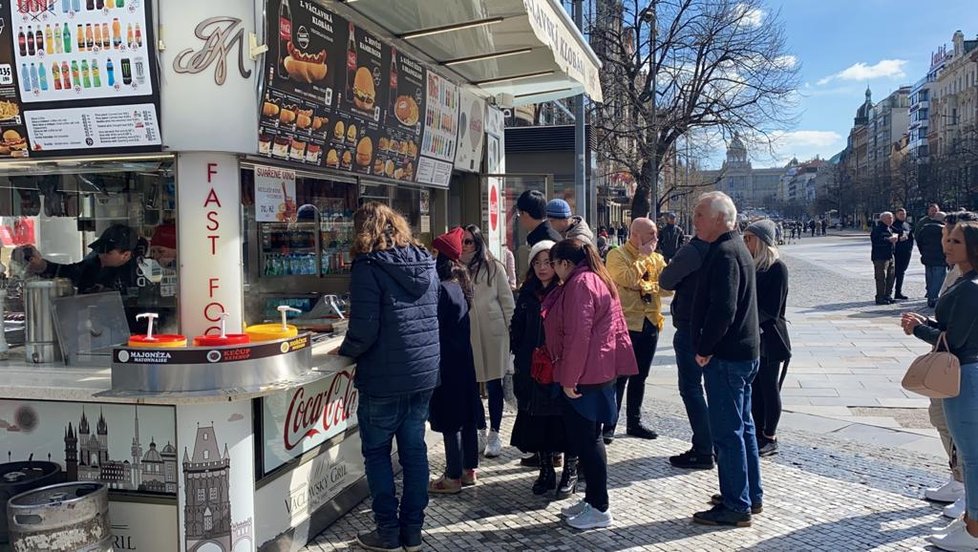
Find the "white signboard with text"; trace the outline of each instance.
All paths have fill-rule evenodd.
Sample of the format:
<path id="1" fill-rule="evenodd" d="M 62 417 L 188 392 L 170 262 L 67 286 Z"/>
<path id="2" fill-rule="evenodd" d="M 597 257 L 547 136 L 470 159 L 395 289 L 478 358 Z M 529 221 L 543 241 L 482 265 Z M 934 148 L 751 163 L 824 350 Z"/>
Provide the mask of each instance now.
<path id="1" fill-rule="evenodd" d="M 261 37 L 256 28 L 255 3 L 235 0 L 208 0 L 204 2 L 186 2 L 166 1 L 158 2 L 159 19 L 166 22 L 166 50 L 158 55 L 164 85 L 161 89 L 163 136 L 165 146 L 174 151 L 221 151 L 245 153 L 257 151 L 258 119 L 258 97 L 256 92 L 261 56 L 252 57 L 248 38 L 254 34 Z M 258 10 L 265 8 L 262 2 Z"/>
<path id="2" fill-rule="evenodd" d="M 241 232 L 239 170 L 237 157 L 231 154 L 211 153 L 179 154 L 177 164 L 179 177 L 178 210 L 181 214 L 181 226 L 178 243 L 181 258 L 194 261 L 181 263 L 179 278 L 180 317 L 183 334 L 190 336 L 219 333 L 222 314 L 228 313 L 227 329 L 242 328 L 242 236 Z"/>
<path id="3" fill-rule="evenodd" d="M 89 107 L 25 111 L 24 116 L 35 149 L 44 151 L 73 150 L 88 148 L 107 148 L 152 146 L 161 144 L 161 135 L 154 104 L 124 105 L 94 109 Z"/>

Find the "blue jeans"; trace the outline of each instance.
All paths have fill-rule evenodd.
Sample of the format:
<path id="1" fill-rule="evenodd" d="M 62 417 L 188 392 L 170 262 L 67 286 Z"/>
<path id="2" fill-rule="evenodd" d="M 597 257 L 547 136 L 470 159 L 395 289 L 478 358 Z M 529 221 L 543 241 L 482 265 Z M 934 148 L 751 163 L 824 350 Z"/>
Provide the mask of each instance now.
<path id="1" fill-rule="evenodd" d="M 489 427 L 491 431 L 499 432 L 503 413 L 504 398 L 503 383 L 503 379 L 496 379 L 485 382 L 486 390 L 488 397 Z M 486 420 L 484 417 L 479 423 L 478 429 L 482 430 L 486 429 Z"/>
<path id="2" fill-rule="evenodd" d="M 357 412 L 362 451 L 375 521 L 380 536 L 388 543 L 397 546 L 403 536 L 420 536 L 424 518 L 424 511 L 428 503 L 428 486 L 429 471 L 425 435 L 432 389 L 393 397 L 379 397 L 360 393 Z M 397 440 L 398 458 L 403 471 L 403 491 L 399 514 L 391 456 L 393 438 Z"/>
<path id="3" fill-rule="evenodd" d="M 926 297 L 929 302 L 936 302 L 939 296 L 939 293 L 947 274 L 947 268 L 944 264 L 937 266 L 925 266 Z"/>
<path id="4" fill-rule="evenodd" d="M 678 371 L 678 383 L 679 391 L 685 407 L 692 431 L 692 448 L 699 455 L 713 455 L 713 440 L 711 432 L 709 413 L 702 383 L 703 379 L 703 370 L 695 361 L 695 353 L 692 347 L 692 338 L 688 329 L 677 329 L 673 341 Z"/>
<path id="5" fill-rule="evenodd" d="M 965 489 L 966 508 L 969 519 L 978 519 L 978 363 L 961 365 L 960 393 L 955 397 L 943 400 L 943 406 L 948 428 L 957 450 L 958 464 L 963 466 Z"/>
<path id="6" fill-rule="evenodd" d="M 760 360 L 744 361 L 729 361 L 713 357 L 704 370 L 705 387 L 709 406 L 710 421 L 717 458 L 720 491 L 726 507 L 737 512 L 748 512 L 752 504 L 761 504 L 763 495 L 761 484 L 760 465 L 754 424 L 751 412 L 751 384 L 758 371 Z"/>

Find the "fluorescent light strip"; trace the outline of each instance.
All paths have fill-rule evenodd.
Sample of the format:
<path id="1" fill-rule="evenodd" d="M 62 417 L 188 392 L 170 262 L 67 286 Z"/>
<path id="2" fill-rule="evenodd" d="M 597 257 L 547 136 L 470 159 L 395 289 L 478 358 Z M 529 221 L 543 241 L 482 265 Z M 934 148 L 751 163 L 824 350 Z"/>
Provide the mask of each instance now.
<path id="1" fill-rule="evenodd" d="M 526 79 L 554 74 L 555 70 L 551 70 L 547 71 L 542 71 L 531 73 L 506 77 L 503 77 L 478 81 L 472 81 L 471 84 L 478 86 L 503 82 L 507 82 Z"/>
<path id="2" fill-rule="evenodd" d="M 448 66 L 495 59 L 528 53 L 532 52 L 533 48 L 528 47 L 519 49 L 495 53 L 459 58 L 442 62 L 442 65 Z"/>
<path id="3" fill-rule="evenodd" d="M 544 96 L 552 94 L 560 93 L 573 90 L 573 88 L 569 87 L 567 88 L 556 89 L 540 92 L 536 92 L 532 93 L 520 94 L 513 97 L 518 98 L 536 96 Z"/>
<path id="4" fill-rule="evenodd" d="M 502 17 L 491 18 L 437 27 L 433 27 L 410 32 L 403 34 L 397 37 L 404 40 L 444 33 L 490 25 L 501 22 L 505 19 Z"/>

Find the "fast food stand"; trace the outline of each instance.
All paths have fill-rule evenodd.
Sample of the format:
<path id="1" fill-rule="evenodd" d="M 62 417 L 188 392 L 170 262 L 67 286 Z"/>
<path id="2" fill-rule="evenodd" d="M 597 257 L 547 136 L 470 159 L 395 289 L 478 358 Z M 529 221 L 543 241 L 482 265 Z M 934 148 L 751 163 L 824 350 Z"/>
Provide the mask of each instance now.
<path id="1" fill-rule="evenodd" d="M 423 242 L 475 212 L 496 244 L 503 230 L 499 199 L 502 183 L 482 176 L 502 173 L 502 111 L 490 105 L 493 95 L 521 90 L 504 76 L 509 67 L 487 63 L 497 81 L 490 83 L 425 53 L 431 44 L 410 41 L 379 16 L 385 3 L 360 0 L 358 10 L 338 3 L 303 0 L 238 1 L 20 0 L 0 3 L 0 15 L 11 23 L 0 34 L 0 234 L 5 314 L 0 366 L 1 489 L 29 459 L 61 469 L 44 477 L 99 482 L 109 487 L 109 508 L 116 550 L 295 550 L 367 495 L 355 417 L 354 367 L 350 360 L 327 354 L 343 341 L 353 213 L 363 201 L 384 201 L 403 213 Z M 29 268 L 35 255 L 63 266 L 90 260 L 114 224 L 129 228 L 139 238 L 115 285 L 94 289 L 57 279 L 43 286 Z M 532 26 L 546 16 L 565 27 L 558 4 L 506 1 L 498 29 L 482 28 L 455 47 L 490 52 L 511 47 L 504 38 L 519 26 L 531 50 L 523 63 L 540 58 L 555 63 L 557 46 L 539 38 Z M 549 99 L 581 89 L 576 80 L 555 69 L 551 79 L 530 76 L 525 101 Z M 468 9 L 445 15 L 420 1 L 397 5 L 420 23 L 423 13 L 439 20 L 442 35 L 481 15 Z M 157 315 L 155 333 L 146 329 L 146 313 Z M 572 83 L 555 93 L 553 78 Z"/>

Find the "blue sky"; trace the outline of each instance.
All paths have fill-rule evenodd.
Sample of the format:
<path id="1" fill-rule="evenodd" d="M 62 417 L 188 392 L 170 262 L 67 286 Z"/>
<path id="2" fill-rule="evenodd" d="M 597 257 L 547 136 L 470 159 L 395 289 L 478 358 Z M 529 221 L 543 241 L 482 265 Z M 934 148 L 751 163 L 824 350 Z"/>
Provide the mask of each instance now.
<path id="1" fill-rule="evenodd" d="M 771 12 L 779 11 L 786 30 L 789 53 L 795 56 L 801 65 L 801 93 L 799 121 L 795 129 L 780 140 L 776 160 L 765 153 L 757 152 L 751 156 L 756 167 L 780 164 L 794 156 L 803 161 L 818 154 L 827 159 L 844 148 L 856 109 L 863 101 L 867 84 L 871 89 L 875 103 L 903 84 L 912 84 L 924 76 L 930 64 L 931 53 L 944 43 L 950 48 L 952 34 L 960 28 L 968 40 L 978 36 L 978 0 L 768 0 Z"/>

